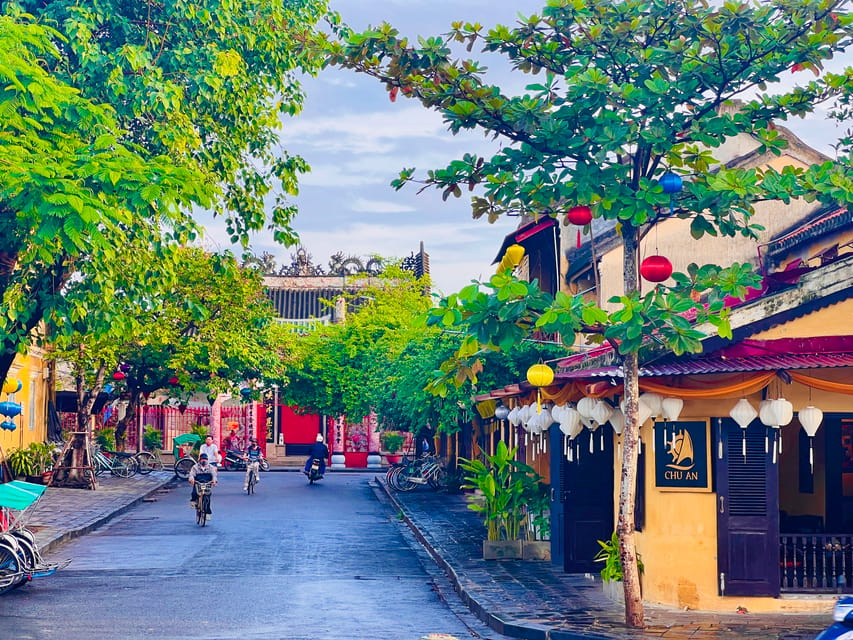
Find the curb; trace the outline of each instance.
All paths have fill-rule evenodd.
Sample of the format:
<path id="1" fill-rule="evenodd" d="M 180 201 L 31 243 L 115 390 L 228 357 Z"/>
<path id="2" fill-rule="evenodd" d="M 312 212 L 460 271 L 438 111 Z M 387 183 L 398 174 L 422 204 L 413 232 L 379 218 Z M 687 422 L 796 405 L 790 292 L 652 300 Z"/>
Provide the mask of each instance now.
<path id="1" fill-rule="evenodd" d="M 101 516 L 90 522 L 82 526 L 64 531 L 56 535 L 39 546 L 39 551 L 43 554 L 47 554 L 63 543 L 77 538 L 87 534 L 106 523 L 115 517 L 124 513 L 154 493 L 161 490 L 165 486 L 174 481 L 174 477 L 171 477 L 161 482 L 144 493 L 133 498 L 129 502 L 114 510 Z"/>
<path id="2" fill-rule="evenodd" d="M 420 530 L 408 514 L 404 505 L 398 502 L 385 483 L 378 476 L 374 479 L 390 502 L 402 513 L 403 520 L 434 561 L 448 576 L 456 592 L 462 601 L 475 616 L 495 631 L 503 635 L 530 640 L 614 640 L 614 636 L 595 634 L 523 622 L 510 617 L 501 617 L 491 612 L 466 589 L 459 575 L 450 563 L 442 557 Z"/>

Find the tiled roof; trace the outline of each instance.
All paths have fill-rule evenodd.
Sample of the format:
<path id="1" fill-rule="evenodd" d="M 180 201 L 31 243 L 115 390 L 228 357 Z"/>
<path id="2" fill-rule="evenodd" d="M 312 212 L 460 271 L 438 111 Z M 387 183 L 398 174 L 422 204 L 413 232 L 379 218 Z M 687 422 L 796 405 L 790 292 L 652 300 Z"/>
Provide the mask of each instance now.
<path id="1" fill-rule="evenodd" d="M 729 358 L 722 356 L 675 360 L 641 366 L 638 373 L 642 377 L 652 377 L 682 375 L 692 375 L 757 371 L 772 371 L 782 369 L 803 369 L 849 367 L 853 366 L 853 353 L 810 353 L 806 354 L 786 354 Z M 558 380 L 581 379 L 599 377 L 622 377 L 622 369 L 619 364 L 605 367 L 559 373 L 555 376 Z"/>

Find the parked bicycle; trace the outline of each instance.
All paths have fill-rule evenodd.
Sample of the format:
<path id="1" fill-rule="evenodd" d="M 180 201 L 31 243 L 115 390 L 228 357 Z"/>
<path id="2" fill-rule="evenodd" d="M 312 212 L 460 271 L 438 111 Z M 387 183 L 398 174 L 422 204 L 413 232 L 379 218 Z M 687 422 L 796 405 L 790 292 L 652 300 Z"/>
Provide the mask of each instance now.
<path id="1" fill-rule="evenodd" d="M 448 481 L 448 475 L 446 469 L 437 456 L 426 456 L 416 459 L 407 458 L 400 462 L 391 466 L 386 473 L 386 484 L 396 491 L 410 491 L 419 486 L 428 485 L 434 489 L 446 488 Z"/>
<path id="2" fill-rule="evenodd" d="M 161 457 L 161 452 L 158 448 L 151 451 L 142 451 L 135 454 L 138 467 L 138 472 L 143 475 L 147 475 L 153 471 L 160 471 L 164 470 L 164 464 Z"/>
<path id="3" fill-rule="evenodd" d="M 138 464 L 134 454 L 104 450 L 98 445 L 91 446 L 91 458 L 94 471 L 96 476 L 100 476 L 107 472 L 116 477 L 128 478 L 135 474 L 138 469 Z"/>

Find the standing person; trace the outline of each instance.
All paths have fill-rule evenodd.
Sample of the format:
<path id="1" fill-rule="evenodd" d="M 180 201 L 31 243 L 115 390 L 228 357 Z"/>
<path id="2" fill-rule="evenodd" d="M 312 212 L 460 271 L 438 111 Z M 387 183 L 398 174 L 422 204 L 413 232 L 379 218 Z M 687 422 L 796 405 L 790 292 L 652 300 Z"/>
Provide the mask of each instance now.
<path id="1" fill-rule="evenodd" d="M 198 497 L 197 489 L 195 485 L 196 482 L 212 482 L 216 487 L 217 479 L 217 470 L 209 461 L 208 454 L 201 453 L 198 461 L 191 469 L 188 475 L 188 482 L 192 485 L 191 499 L 190 503 L 192 508 L 196 509 Z"/>
<path id="2" fill-rule="evenodd" d="M 200 454 L 207 454 L 208 459 L 210 464 L 215 467 L 218 466 L 221 459 L 218 446 L 214 443 L 212 435 L 208 434 L 205 439 L 205 443 L 200 446 Z"/>
<path id="3" fill-rule="evenodd" d="M 436 453 L 434 439 L 435 433 L 430 424 L 428 423 L 418 430 L 415 440 L 416 448 L 415 455 L 419 458 L 424 456 L 433 455 Z"/>
<path id="4" fill-rule="evenodd" d="M 326 466 L 326 459 L 328 458 L 329 452 L 328 448 L 324 443 L 323 435 L 318 433 L 316 437 L 316 440 L 311 449 L 303 471 L 308 476 L 312 461 L 315 457 L 320 460 L 320 466 L 319 470 L 321 478 L 324 474 Z"/>
<path id="5" fill-rule="evenodd" d="M 247 463 L 246 474 L 244 484 L 244 491 L 248 489 L 248 484 L 251 473 L 254 473 L 255 483 L 259 483 L 259 471 L 260 461 L 262 458 L 262 451 L 255 437 L 250 437 L 250 443 L 245 453 L 244 459 L 245 459 Z"/>

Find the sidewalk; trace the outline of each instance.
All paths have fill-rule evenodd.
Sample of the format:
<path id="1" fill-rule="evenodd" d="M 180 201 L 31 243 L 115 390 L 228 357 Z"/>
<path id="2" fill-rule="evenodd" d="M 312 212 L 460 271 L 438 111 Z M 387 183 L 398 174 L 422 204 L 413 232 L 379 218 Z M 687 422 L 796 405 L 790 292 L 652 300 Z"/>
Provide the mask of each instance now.
<path id="1" fill-rule="evenodd" d="M 175 477 L 172 471 L 156 471 L 146 475 L 136 475 L 130 478 L 118 478 L 107 475 L 98 478 L 98 490 L 49 487 L 33 508 L 24 515 L 24 523 L 34 533 L 41 552 L 46 553 L 63 542 L 86 534 L 100 526 L 115 516 L 126 511 L 163 487 Z"/>
<path id="2" fill-rule="evenodd" d="M 463 495 L 451 495 L 420 488 L 406 493 L 390 491 L 378 477 L 378 483 L 401 512 L 406 522 L 434 559 L 449 576 L 461 598 L 475 614 L 497 632 L 510 636 L 534 640 L 604 639 L 727 640 L 742 639 L 809 640 L 832 623 L 831 614 L 720 614 L 672 609 L 650 605 L 645 605 L 646 627 L 644 631 L 629 630 L 624 624 L 623 607 L 608 600 L 602 592 L 600 579 L 566 574 L 550 563 L 510 561 L 482 561 L 481 543 L 485 536 L 485 530 L 477 514 L 468 509 Z"/>

